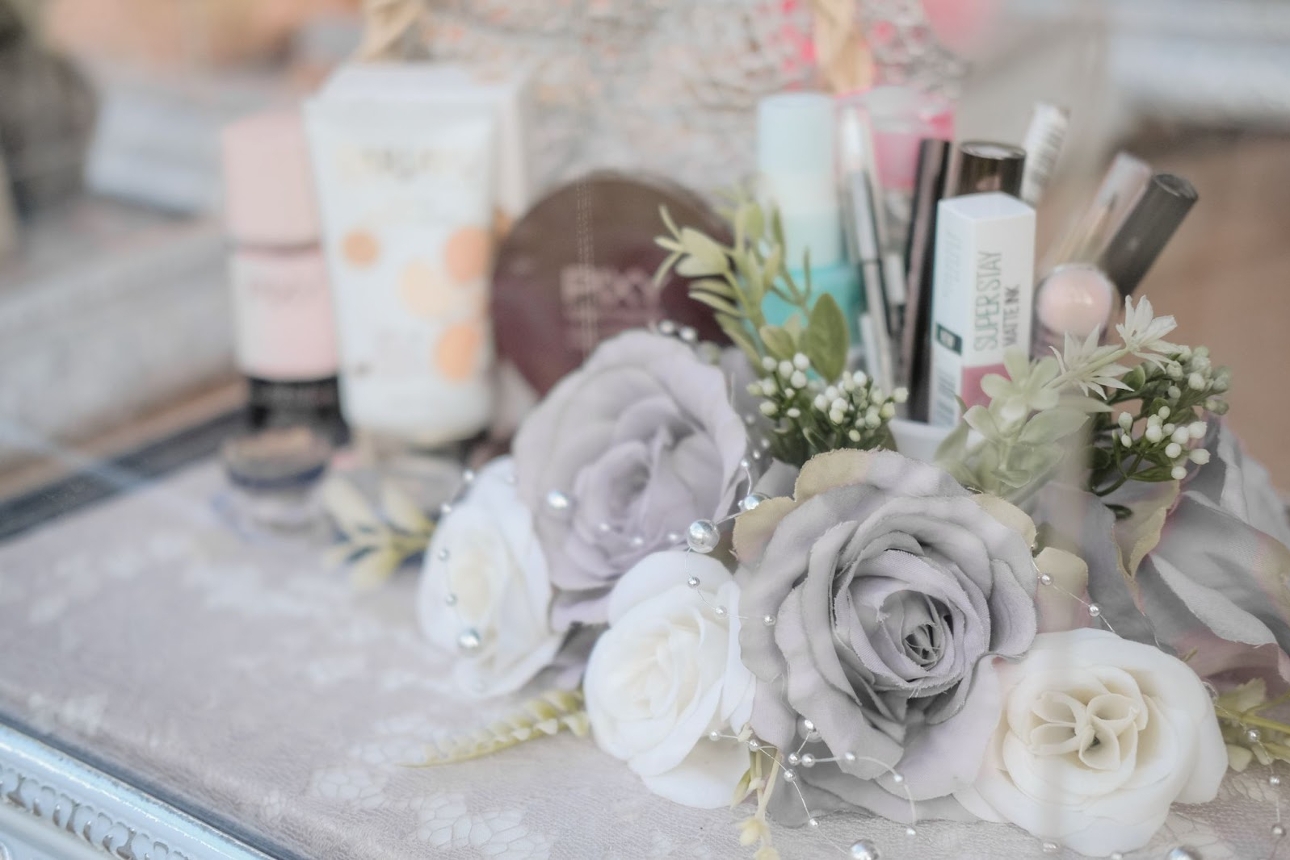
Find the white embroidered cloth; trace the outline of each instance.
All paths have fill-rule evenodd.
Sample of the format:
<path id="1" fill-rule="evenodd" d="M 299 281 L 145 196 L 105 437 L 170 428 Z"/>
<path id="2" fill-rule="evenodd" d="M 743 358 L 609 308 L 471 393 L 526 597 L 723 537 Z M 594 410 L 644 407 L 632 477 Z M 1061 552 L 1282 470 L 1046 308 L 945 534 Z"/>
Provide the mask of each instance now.
<path id="1" fill-rule="evenodd" d="M 325 569 L 318 547 L 246 542 L 215 513 L 225 484 L 214 464 L 190 468 L 145 490 L 62 519 L 0 547 L 0 713 L 91 756 L 116 774 L 254 842 L 275 856 L 344 860 L 419 858 L 752 858 L 753 849 L 739 847 L 736 824 L 749 810 L 695 811 L 649 795 L 630 771 L 584 738 L 544 738 L 469 764 L 413 769 L 426 742 L 503 715 L 509 703 L 467 704 L 455 696 L 443 658 L 428 650 L 413 622 L 411 572 L 376 593 L 355 594 L 342 573 Z M 775 842 L 785 860 L 840 857 L 857 837 L 872 839 L 884 859 L 1073 857 L 1042 853 L 1040 842 L 1011 827 L 924 822 L 911 839 L 900 825 L 854 814 L 825 818 L 818 832 L 776 829 Z M 1179 843 L 1194 846 L 1205 860 L 1263 859 L 1272 855 L 1278 792 L 1259 767 L 1228 779 L 1217 803 L 1177 809 L 1150 849 L 1127 857 L 1158 860 Z"/>

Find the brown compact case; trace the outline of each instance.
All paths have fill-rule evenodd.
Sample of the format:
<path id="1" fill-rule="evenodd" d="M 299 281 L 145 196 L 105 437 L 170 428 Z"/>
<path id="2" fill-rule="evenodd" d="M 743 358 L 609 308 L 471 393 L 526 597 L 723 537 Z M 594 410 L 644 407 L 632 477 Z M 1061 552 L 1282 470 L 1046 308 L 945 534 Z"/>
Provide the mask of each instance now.
<path id="1" fill-rule="evenodd" d="M 624 330 L 669 320 L 695 329 L 701 339 L 727 343 L 709 308 L 688 297 L 688 280 L 673 273 L 656 286 L 655 273 L 668 254 L 654 239 L 667 233 L 659 211 L 665 206 L 678 227 L 692 227 L 728 244 L 728 227 L 700 196 L 670 181 L 600 170 L 549 193 L 515 224 L 498 251 L 492 283 L 492 313 L 499 356 L 510 360 L 539 394 L 545 394 L 559 379 L 580 365 L 598 343 Z"/>

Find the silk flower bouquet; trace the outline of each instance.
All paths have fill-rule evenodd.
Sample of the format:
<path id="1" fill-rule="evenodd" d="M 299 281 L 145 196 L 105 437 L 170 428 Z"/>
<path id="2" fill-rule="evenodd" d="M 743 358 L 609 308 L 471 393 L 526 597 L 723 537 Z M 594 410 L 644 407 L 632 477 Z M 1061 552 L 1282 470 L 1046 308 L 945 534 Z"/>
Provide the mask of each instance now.
<path id="1" fill-rule="evenodd" d="M 667 219 L 665 266 L 691 278 L 691 296 L 709 305 L 735 346 L 723 352 L 666 323 L 610 339 L 553 389 L 521 425 L 511 455 L 486 465 L 445 509 L 427 549 L 418 595 L 418 620 L 432 644 L 450 654 L 463 696 L 503 696 L 537 684 L 545 691 L 507 720 L 433 750 L 433 762 L 459 761 L 565 728 L 591 737 L 659 796 L 698 808 L 755 803 L 739 834 L 758 860 L 777 858 L 769 822 L 815 827 L 824 813 L 859 809 L 908 824 L 931 818 L 1009 822 L 1041 839 L 1044 849 L 1118 858 L 1147 844 L 1175 804 L 1212 801 L 1227 769 L 1290 759 L 1290 728 L 1268 717 L 1269 693 L 1290 681 L 1290 555 L 1283 513 L 1261 466 L 1245 458 L 1221 421 L 1230 374 L 1212 365 L 1206 350 L 1168 343 L 1174 320 L 1130 299 L 1112 342 L 1068 340 L 1062 353 L 1034 361 L 1018 352 L 982 383 L 990 404 L 969 408 L 930 464 L 901 456 L 896 408 L 906 393 L 881 391 L 863 373 L 846 371 L 847 327 L 836 302 L 789 276 L 777 213 L 743 201 L 730 215 L 735 239 L 729 247 Z M 801 311 L 784 326 L 768 325 L 760 305 L 773 292 Z M 863 838 L 849 847 L 850 857 L 877 858 L 879 848 Z"/>

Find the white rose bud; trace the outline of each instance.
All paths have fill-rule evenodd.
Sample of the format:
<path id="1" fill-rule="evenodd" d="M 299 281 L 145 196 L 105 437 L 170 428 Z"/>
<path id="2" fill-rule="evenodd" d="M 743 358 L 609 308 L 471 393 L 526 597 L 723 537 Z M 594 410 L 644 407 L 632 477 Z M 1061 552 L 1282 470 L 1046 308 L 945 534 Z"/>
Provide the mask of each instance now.
<path id="1" fill-rule="evenodd" d="M 800 389 L 805 387 L 807 383 L 807 376 L 800 370 L 796 370 L 790 378 L 791 385 L 796 388 Z"/>
<path id="2" fill-rule="evenodd" d="M 909 392 L 907 388 L 901 387 L 897 387 L 893 393 L 892 397 L 896 404 L 903 404 L 907 402 L 909 397 Z"/>
<path id="3" fill-rule="evenodd" d="M 1144 434 L 1147 440 L 1153 444 L 1160 442 L 1163 438 L 1163 431 L 1159 424 L 1150 424 L 1147 428 Z"/>
<path id="4" fill-rule="evenodd" d="M 765 401 L 758 405 L 762 414 L 768 417 L 774 417 L 777 412 L 777 408 L 774 403 Z"/>
<path id="5" fill-rule="evenodd" d="M 1195 440 L 1199 440 L 1205 437 L 1207 430 L 1207 424 L 1203 421 L 1196 421 L 1189 425 L 1188 429 L 1190 437 Z"/>
<path id="6" fill-rule="evenodd" d="M 761 361 L 763 369 L 767 371 L 774 371 L 777 366 L 776 360 L 770 356 L 764 356 Z"/>
<path id="7" fill-rule="evenodd" d="M 1198 465 L 1206 465 L 1210 460 L 1210 452 L 1205 449 L 1201 448 L 1192 450 L 1189 454 L 1190 461 Z"/>
<path id="8" fill-rule="evenodd" d="M 1130 430 L 1134 422 L 1133 416 L 1127 412 L 1121 412 L 1118 417 L 1118 423 L 1121 428 L 1126 431 Z"/>
<path id="9" fill-rule="evenodd" d="M 1188 384 L 1191 389 L 1199 391 L 1204 390 L 1206 386 L 1206 382 L 1203 376 L 1199 373 L 1193 372 L 1188 376 Z"/>
<path id="10" fill-rule="evenodd" d="M 883 405 L 880 409 L 880 416 L 884 419 L 889 420 L 895 416 L 895 405 L 889 402 Z"/>
<path id="11" fill-rule="evenodd" d="M 794 366 L 799 370 L 804 371 L 810 368 L 810 362 L 807 356 L 802 353 L 795 353 L 793 360 Z"/>
<path id="12" fill-rule="evenodd" d="M 1165 449 L 1166 456 L 1170 459 L 1176 459 L 1182 454 L 1182 447 L 1176 442 L 1170 442 Z"/>
<path id="13" fill-rule="evenodd" d="M 1171 477 L 1175 480 L 1183 480 L 1186 476 L 1186 468 L 1183 466 L 1175 466 L 1171 471 Z"/>
<path id="14" fill-rule="evenodd" d="M 800 410 L 796 407 L 790 407 L 785 413 L 787 417 L 791 419 L 795 419 L 799 418 L 801 414 Z"/>
<path id="15" fill-rule="evenodd" d="M 783 360 L 779 362 L 778 369 L 778 373 L 781 377 L 788 378 L 793 372 L 795 368 L 791 362 L 787 360 Z"/>

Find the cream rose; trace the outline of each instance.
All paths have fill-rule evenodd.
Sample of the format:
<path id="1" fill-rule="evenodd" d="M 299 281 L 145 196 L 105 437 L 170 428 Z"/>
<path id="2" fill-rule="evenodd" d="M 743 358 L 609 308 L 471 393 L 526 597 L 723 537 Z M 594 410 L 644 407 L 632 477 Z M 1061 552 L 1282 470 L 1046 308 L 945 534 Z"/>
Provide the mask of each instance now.
<path id="1" fill-rule="evenodd" d="M 728 805 L 750 762 L 748 746 L 731 738 L 745 727 L 752 709 L 753 676 L 741 663 L 738 642 L 738 587 L 722 565 L 709 557 L 666 551 L 648 556 L 624 574 L 611 593 L 608 605 L 610 627 L 594 646 L 584 680 L 586 707 L 594 736 L 602 749 L 628 764 L 651 791 L 675 802 L 703 809 Z M 699 579 L 698 589 L 686 585 L 690 576 Z M 725 737 L 710 739 L 713 731 Z"/>
<path id="2" fill-rule="evenodd" d="M 510 457 L 491 462 L 477 476 L 468 495 L 439 524 L 427 550 L 417 598 L 417 615 L 424 634 L 438 647 L 454 656 L 454 679 L 465 693 L 476 696 L 494 696 L 516 691 L 552 662 L 564 637 L 551 629 L 548 617 L 552 594 L 547 564 L 535 534 L 532 514 L 517 497 Z"/>
<path id="3" fill-rule="evenodd" d="M 974 787 L 954 795 L 968 810 L 988 820 L 1012 822 L 1043 839 L 1056 841 L 1084 855 L 1103 856 L 1144 847 L 1165 820 L 1172 802 L 1203 803 L 1214 799 L 1227 766 L 1226 752 L 1208 693 L 1194 672 L 1181 661 L 1151 646 L 1129 641 L 1097 628 L 1037 635 L 1028 656 L 1016 664 L 997 661 L 1003 691 L 1003 713 Z"/>

